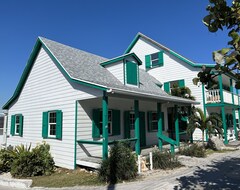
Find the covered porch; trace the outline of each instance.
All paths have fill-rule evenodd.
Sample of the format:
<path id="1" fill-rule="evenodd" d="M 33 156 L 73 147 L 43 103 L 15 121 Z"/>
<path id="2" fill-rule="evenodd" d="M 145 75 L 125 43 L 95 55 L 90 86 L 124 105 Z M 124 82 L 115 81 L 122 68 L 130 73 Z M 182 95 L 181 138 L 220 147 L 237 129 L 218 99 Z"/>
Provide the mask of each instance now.
<path id="1" fill-rule="evenodd" d="M 175 148 L 179 146 L 180 141 L 179 126 L 179 113 L 178 108 L 181 106 L 190 106 L 196 102 L 189 100 L 176 97 L 167 96 L 159 98 L 160 97 L 148 97 L 147 95 L 129 94 L 116 92 L 108 92 L 104 91 L 102 97 L 78 101 L 76 103 L 76 125 L 77 131 L 76 164 L 91 167 L 99 166 L 93 160 L 107 159 L 109 154 L 109 150 L 115 141 L 130 141 L 133 149 L 137 155 L 141 155 L 142 149 L 156 145 L 162 151 L 164 142 L 170 145 L 171 152 L 173 153 Z M 175 135 L 174 139 L 169 137 L 168 130 L 168 108 L 172 108 L 174 111 L 174 119 Z"/>

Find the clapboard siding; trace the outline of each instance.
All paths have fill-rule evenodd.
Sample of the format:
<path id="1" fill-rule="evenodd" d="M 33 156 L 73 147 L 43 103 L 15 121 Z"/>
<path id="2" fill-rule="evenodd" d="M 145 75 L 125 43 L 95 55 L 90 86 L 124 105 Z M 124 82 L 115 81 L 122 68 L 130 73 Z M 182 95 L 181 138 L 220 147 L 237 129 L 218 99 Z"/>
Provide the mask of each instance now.
<path id="1" fill-rule="evenodd" d="M 87 100 L 81 101 L 78 102 L 78 140 L 92 140 L 92 110 L 94 109 L 101 108 L 101 98 L 96 99 L 92 99 L 91 101 Z M 133 110 L 134 106 L 134 100 L 126 99 L 121 98 L 109 97 L 109 110 L 112 109 L 120 110 L 120 118 L 121 134 L 117 136 L 109 136 L 109 140 L 116 140 L 124 138 L 124 111 L 128 111 Z M 147 128 L 148 124 L 147 117 L 147 111 L 157 111 L 157 103 L 144 101 L 139 101 L 139 111 L 146 113 L 145 114 L 145 120 L 146 142 L 147 145 L 153 145 L 157 144 L 157 132 L 148 132 Z M 79 160 L 88 156 L 86 153 L 87 151 L 91 156 L 102 157 L 102 146 L 98 145 L 90 145 L 85 144 L 77 146 L 77 159 Z M 167 107 L 163 103 L 162 108 L 163 113 L 164 111 L 164 116 L 165 126 L 167 126 Z M 165 134 L 167 130 L 167 127 L 165 127 Z M 132 130 L 133 136 L 134 138 L 134 134 Z M 101 137 L 99 140 L 102 141 Z"/>
<path id="2" fill-rule="evenodd" d="M 74 84 L 67 80 L 47 54 L 44 49 L 41 49 L 36 59 L 31 71 L 19 97 L 17 101 L 11 105 L 8 116 L 20 113 L 24 115 L 23 137 L 14 136 L 10 136 L 7 141 L 8 145 L 16 146 L 20 144 L 36 146 L 37 143 L 41 143 L 43 140 L 50 144 L 51 148 L 51 152 L 54 158 L 56 165 L 59 166 L 72 169 L 74 168 L 75 120 L 75 101 L 88 98 L 89 99 L 102 95 L 101 91 L 92 88 L 77 84 Z M 63 133 L 62 140 L 50 139 L 42 139 L 42 112 L 50 110 L 62 110 L 63 114 Z M 8 134 L 10 134 L 11 119 L 9 117 L 8 124 Z"/>
<path id="3" fill-rule="evenodd" d="M 123 61 L 121 61 L 105 66 L 106 69 L 111 72 L 114 76 L 115 77 L 120 81 L 123 83 L 124 83 L 124 68 Z"/>
<path id="4" fill-rule="evenodd" d="M 188 64 L 177 58 L 165 50 L 163 56 L 164 62 L 164 66 L 162 67 L 156 67 L 152 69 L 149 69 L 147 72 L 158 80 L 162 83 L 171 81 L 184 79 L 185 81 L 185 85 L 191 89 L 192 93 L 192 95 L 196 97 L 196 101 L 200 102 L 202 104 L 197 106 L 203 108 L 202 101 L 202 89 L 200 85 L 200 87 L 193 85 L 192 79 L 196 77 L 198 72 L 202 69 L 200 68 L 196 68 Z M 155 45 L 150 43 L 146 40 L 142 38 L 139 38 L 139 39 L 132 49 L 131 52 L 133 52 L 140 58 L 143 63 L 141 66 L 142 69 L 145 69 L 145 55 L 148 55 L 163 50 Z"/>

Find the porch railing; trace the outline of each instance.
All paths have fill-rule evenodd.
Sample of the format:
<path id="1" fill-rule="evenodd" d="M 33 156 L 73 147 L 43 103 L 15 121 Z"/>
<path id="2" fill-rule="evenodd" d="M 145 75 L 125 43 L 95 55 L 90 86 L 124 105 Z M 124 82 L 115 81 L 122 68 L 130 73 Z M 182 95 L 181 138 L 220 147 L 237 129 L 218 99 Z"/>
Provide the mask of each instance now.
<path id="1" fill-rule="evenodd" d="M 218 89 L 213 89 L 215 90 L 210 90 L 206 91 L 206 103 L 220 103 L 221 101 L 220 90 Z M 232 93 L 228 91 L 224 90 L 223 91 L 223 98 L 225 103 L 233 104 L 232 103 Z M 237 105 L 238 105 L 239 99 L 239 95 L 235 94 L 234 95 L 234 104 Z"/>

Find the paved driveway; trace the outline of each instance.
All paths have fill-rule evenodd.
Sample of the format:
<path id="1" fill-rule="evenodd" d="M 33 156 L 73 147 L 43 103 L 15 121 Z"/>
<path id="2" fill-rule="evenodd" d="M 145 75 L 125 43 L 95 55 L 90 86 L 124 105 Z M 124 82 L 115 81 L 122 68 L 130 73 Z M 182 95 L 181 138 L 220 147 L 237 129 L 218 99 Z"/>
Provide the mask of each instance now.
<path id="1" fill-rule="evenodd" d="M 148 176 L 143 180 L 136 181 L 134 182 L 117 184 L 113 186 L 97 187 L 82 187 L 60 188 L 54 188 L 54 190 L 80 190 L 84 189 L 91 190 L 89 189 L 98 190 L 150 190 L 168 190 L 175 189 L 173 190 L 188 189 L 198 189 L 215 190 L 224 189 L 235 190 L 240 189 L 240 150 L 236 151 L 212 155 L 207 158 L 201 159 L 197 159 L 192 163 L 185 159 L 185 164 L 189 163 L 187 167 L 181 168 L 172 172 L 163 174 L 161 173 L 155 173 Z M 0 185 L 0 190 L 20 190 L 18 189 L 2 187 Z M 33 188 L 38 189 L 45 190 L 45 188 Z"/>

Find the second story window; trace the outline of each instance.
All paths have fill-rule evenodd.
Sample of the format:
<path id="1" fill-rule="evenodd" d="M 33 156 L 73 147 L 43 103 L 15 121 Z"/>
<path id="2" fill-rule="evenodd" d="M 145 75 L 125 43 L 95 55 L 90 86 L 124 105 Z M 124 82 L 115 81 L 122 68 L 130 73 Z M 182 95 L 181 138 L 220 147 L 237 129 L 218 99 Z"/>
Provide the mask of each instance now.
<path id="1" fill-rule="evenodd" d="M 163 56 L 163 51 L 159 51 L 161 52 L 158 52 L 151 54 L 145 56 L 145 64 L 146 68 L 162 67 L 164 63 Z"/>

